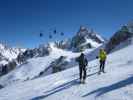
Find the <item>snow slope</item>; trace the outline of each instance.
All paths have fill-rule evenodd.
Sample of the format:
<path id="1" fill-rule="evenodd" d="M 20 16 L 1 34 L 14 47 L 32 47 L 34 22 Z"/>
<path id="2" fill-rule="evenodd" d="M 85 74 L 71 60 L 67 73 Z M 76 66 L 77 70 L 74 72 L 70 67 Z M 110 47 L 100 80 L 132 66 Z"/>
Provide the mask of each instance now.
<path id="1" fill-rule="evenodd" d="M 28 60 L 27 63 L 17 66 L 17 68 L 13 70 L 13 71 L 6 75 L 0 78 L 0 84 L 4 85 L 5 87 L 5 85 L 14 84 L 14 82 L 20 81 L 24 81 L 27 80 L 37 78 L 42 71 L 44 71 L 43 77 L 44 76 L 45 76 L 53 73 L 51 72 L 53 71 L 51 65 L 50 67 L 51 63 L 51 62 L 55 61 L 57 59 L 61 56 L 65 56 L 66 57 L 66 61 L 70 63 L 65 67 L 68 67 L 64 69 L 66 69 L 72 67 L 73 67 L 78 64 L 75 62 L 75 58 L 79 56 L 81 54 L 79 53 L 75 53 L 71 51 L 66 51 L 55 47 L 54 44 L 55 43 L 50 43 L 50 46 L 52 50 L 50 54 L 50 55 L 44 57 L 40 57 L 34 58 Z M 91 48 L 93 49 L 87 49 L 83 52 L 86 54 L 94 50 L 96 48 Z M 96 45 L 99 46 L 101 45 Z M 92 42 L 93 44 L 93 41 Z"/>
<path id="2" fill-rule="evenodd" d="M 78 80 L 79 76 L 78 75 L 78 65 L 73 68 L 55 74 L 47 75 L 49 76 L 39 78 L 32 80 L 20 82 L 9 85 L 4 88 L 0 90 L 0 100 L 132 100 L 133 96 L 133 57 L 132 55 L 133 45 L 131 45 L 118 51 L 114 52 L 107 57 L 106 69 L 106 73 L 104 74 L 98 75 L 97 73 L 99 69 L 98 60 L 96 60 L 89 62 L 87 73 L 87 77 L 86 84 L 79 84 Z"/>
<path id="3" fill-rule="evenodd" d="M 61 49 L 59 49 L 55 47 L 54 48 L 54 43 L 51 43 L 50 46 L 52 50 L 50 54 L 50 55 L 44 57 L 40 57 L 34 58 L 28 60 L 27 63 L 17 66 L 17 68 L 8 74 L 0 78 L 0 82 L 1 81 L 3 85 L 7 85 L 13 83 L 17 81 L 23 81 L 28 79 L 32 79 L 38 76 L 40 72 L 41 72 L 47 69 L 51 69 L 47 71 L 46 70 L 45 75 L 51 74 L 52 73 L 52 69 L 49 68 L 50 65 L 52 61 L 53 61 L 61 56 L 66 56 L 67 58 L 65 59 L 69 62 L 74 62 L 72 61 L 70 61 L 74 58 L 80 55 L 78 54 L 80 53 L 73 53 L 70 51 L 65 51 Z M 69 64 L 73 65 L 71 63 Z"/>

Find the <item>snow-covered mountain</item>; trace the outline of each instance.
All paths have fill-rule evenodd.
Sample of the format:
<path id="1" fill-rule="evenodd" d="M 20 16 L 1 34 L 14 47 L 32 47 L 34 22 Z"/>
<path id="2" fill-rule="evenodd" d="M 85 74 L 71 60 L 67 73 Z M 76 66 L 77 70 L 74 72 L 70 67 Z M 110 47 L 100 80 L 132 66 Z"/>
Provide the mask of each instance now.
<path id="1" fill-rule="evenodd" d="M 133 55 L 132 57 L 133 44 L 131 44 L 126 47 L 116 51 L 108 55 L 105 69 L 106 73 L 104 74 L 98 75 L 97 73 L 99 70 L 99 62 L 97 59 L 92 61 L 88 63 L 87 72 L 87 77 L 86 84 L 79 84 L 79 71 L 78 66 L 75 65 L 75 67 L 69 69 L 61 72 L 38 78 L 32 80 L 19 82 L 12 84 L 10 84 L 10 79 L 11 79 L 15 76 L 21 78 L 23 78 L 24 75 L 21 74 L 21 72 L 16 72 L 19 70 L 13 70 L 15 71 L 1 78 L 0 77 L 0 81 L 1 85 L 3 82 L 3 85 L 8 83 L 8 86 L 5 87 L 0 90 L 0 99 L 3 100 L 132 100 L 133 96 L 133 67 L 132 69 L 133 63 Z M 35 60 L 31 60 L 33 61 L 36 67 L 40 68 L 42 64 L 42 61 L 45 61 L 52 58 L 50 57 L 45 58 L 47 59 L 39 58 L 38 57 L 38 61 L 40 61 L 40 63 L 36 63 Z M 26 66 L 31 76 L 35 73 L 37 73 L 35 71 L 31 72 L 30 73 L 31 67 L 29 66 L 32 66 L 30 62 L 29 65 Z M 64 51 L 60 51 L 61 55 L 63 53 L 64 55 Z M 25 72 L 25 69 L 21 71 Z M 71 56 L 74 56 L 71 54 L 70 52 Z"/>
<path id="2" fill-rule="evenodd" d="M 43 75 L 44 76 L 54 73 L 54 69 L 57 66 L 57 68 L 55 69 L 64 69 L 62 70 L 72 67 L 74 67 L 76 63 L 75 60 L 76 57 L 79 56 L 80 53 L 74 53 L 71 51 L 67 51 L 60 49 L 56 47 L 55 47 L 54 43 L 49 43 L 50 47 L 52 50 L 49 55 L 42 57 L 34 57 L 30 59 L 27 60 L 26 63 L 20 64 L 22 65 L 17 66 L 17 68 L 8 74 L 3 77 L 5 77 L 7 78 L 4 78 L 3 83 L 5 83 L 5 85 L 7 85 L 11 83 L 14 83 L 16 81 L 22 81 L 36 78 L 40 76 L 42 73 Z M 56 66 L 55 65 L 55 64 L 57 61 L 61 63 L 65 62 L 64 61 L 68 63 L 66 65 L 62 64 L 59 66 L 58 67 L 56 63 Z M 65 60 L 62 60 L 62 56 L 63 58 Z"/>
<path id="3" fill-rule="evenodd" d="M 87 28 L 83 26 L 81 26 L 78 32 L 71 38 L 65 39 L 66 40 L 56 41 L 51 43 L 45 44 L 40 45 L 38 48 L 31 49 L 27 49 L 24 53 L 19 55 L 21 61 L 21 59 L 23 59 L 28 60 L 26 59 L 37 57 L 43 57 L 49 55 L 51 55 L 49 54 L 53 51 L 52 50 L 53 47 L 64 50 L 75 52 L 81 52 L 86 50 L 87 49 L 94 49 L 98 47 L 104 43 L 105 43 L 105 39 L 102 38 L 99 34 L 95 32 L 91 29 Z M 52 43 L 52 47 L 51 46 Z"/>
<path id="4" fill-rule="evenodd" d="M 77 33 L 70 39 L 62 40 L 64 41 L 59 41 L 55 42 L 56 47 L 63 49 L 72 50 L 70 51 L 76 52 L 80 52 L 85 50 L 86 49 L 97 48 L 97 47 L 105 42 L 105 39 L 102 37 L 97 33 L 93 31 L 93 29 L 88 28 L 84 26 L 81 26 Z"/>
<path id="5" fill-rule="evenodd" d="M 23 64 L 24 62 L 25 64 L 27 60 L 32 58 L 43 57 L 44 57 L 50 54 L 52 50 L 52 47 L 51 49 L 50 44 L 45 45 L 47 44 L 43 44 L 41 45 L 37 48 L 31 49 L 26 49 L 23 53 L 19 53 L 18 57 L 17 58 L 18 63 Z"/>
<path id="6" fill-rule="evenodd" d="M 95 50 L 95 54 L 93 51 L 93 54 L 89 55 L 89 59 L 87 60 L 91 60 L 95 58 L 100 48 L 104 43 L 105 41 L 100 35 L 96 33 L 91 29 L 82 26 L 72 39 L 68 39 L 61 41 L 52 42 L 44 45 L 40 45 L 38 48 L 30 49 L 25 50 L 25 52 L 19 53 L 18 58 L 17 56 L 17 61 L 20 65 L 13 71 L 12 71 L 8 77 L 10 77 L 11 74 L 14 77 L 10 78 L 10 82 L 13 82 L 17 80 L 21 80 L 20 81 L 32 79 L 40 76 L 45 75 L 45 76 L 50 74 L 64 70 L 68 68 L 70 68 L 76 65 L 75 59 L 81 52 L 85 52 L 83 53 L 88 54 L 94 50 Z M 19 77 L 18 74 L 15 73 L 19 73 Z M 60 63 L 57 63 L 58 62 Z"/>
<path id="7" fill-rule="evenodd" d="M 80 26 L 80 28 L 78 32 L 77 31 L 77 36 L 84 37 L 86 39 L 91 39 L 96 42 L 99 43 L 103 43 L 105 40 L 104 41 L 103 37 L 101 37 L 98 33 L 94 32 L 94 30 L 86 27 L 84 26 Z"/>
<path id="8" fill-rule="evenodd" d="M 0 76 L 6 74 L 15 68 L 17 64 L 17 60 L 16 60 L 19 54 L 24 52 L 25 50 L 26 49 L 16 48 L 10 47 L 6 45 L 2 44 L 0 44 Z"/>
<path id="9" fill-rule="evenodd" d="M 108 53 L 109 53 L 117 49 L 118 51 L 118 44 L 119 46 L 120 44 L 119 49 L 128 45 L 132 43 L 133 33 L 131 30 L 133 27 L 132 27 L 130 23 L 130 25 L 128 24 L 129 25 L 125 25 L 121 27 L 121 29 L 116 32 L 115 33 L 110 39 L 106 45 L 106 49 Z"/>
<path id="10" fill-rule="evenodd" d="M 5 60 L 5 63 L 7 60 L 7 64 L 9 60 L 10 61 L 14 59 L 16 59 L 19 54 L 20 53 L 25 51 L 25 49 L 17 48 L 12 48 L 7 46 L 3 44 L 0 44 L 0 64 L 1 62 L 1 61 Z M 4 63 L 3 62 L 3 64 L 4 64 Z"/>
<path id="11" fill-rule="evenodd" d="M 133 33 L 133 20 L 131 21 L 129 21 L 127 25 L 129 32 Z"/>

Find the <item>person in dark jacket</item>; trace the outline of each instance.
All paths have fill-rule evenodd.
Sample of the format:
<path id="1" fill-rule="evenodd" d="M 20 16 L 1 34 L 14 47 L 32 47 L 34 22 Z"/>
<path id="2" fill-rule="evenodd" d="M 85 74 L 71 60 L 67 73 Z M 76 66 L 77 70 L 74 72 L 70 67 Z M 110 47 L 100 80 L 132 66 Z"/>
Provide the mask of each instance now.
<path id="1" fill-rule="evenodd" d="M 75 60 L 79 63 L 79 70 L 80 82 L 81 82 L 85 83 L 86 75 L 86 67 L 88 64 L 87 58 L 85 57 L 84 53 L 80 53 L 82 54 Z"/>

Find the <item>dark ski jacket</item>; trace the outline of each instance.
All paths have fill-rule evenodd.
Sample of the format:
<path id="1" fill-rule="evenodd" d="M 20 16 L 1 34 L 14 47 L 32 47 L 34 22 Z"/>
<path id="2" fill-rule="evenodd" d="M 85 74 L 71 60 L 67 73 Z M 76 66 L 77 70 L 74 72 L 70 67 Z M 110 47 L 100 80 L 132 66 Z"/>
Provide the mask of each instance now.
<path id="1" fill-rule="evenodd" d="M 86 59 L 85 56 L 78 56 L 80 57 L 76 58 L 76 60 L 79 64 L 79 66 L 84 66 L 84 67 L 88 65 L 87 57 Z"/>

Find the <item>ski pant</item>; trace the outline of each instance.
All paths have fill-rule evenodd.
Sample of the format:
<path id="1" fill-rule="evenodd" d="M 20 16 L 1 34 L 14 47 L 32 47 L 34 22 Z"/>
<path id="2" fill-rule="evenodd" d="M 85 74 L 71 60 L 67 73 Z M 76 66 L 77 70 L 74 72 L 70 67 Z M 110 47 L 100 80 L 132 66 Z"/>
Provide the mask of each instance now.
<path id="1" fill-rule="evenodd" d="M 100 72 L 104 72 L 105 64 L 105 60 L 101 61 L 103 60 L 100 60 Z"/>
<path id="2" fill-rule="evenodd" d="M 86 66 L 83 66 L 79 65 L 79 72 L 80 80 L 83 78 L 84 81 L 86 78 Z"/>

